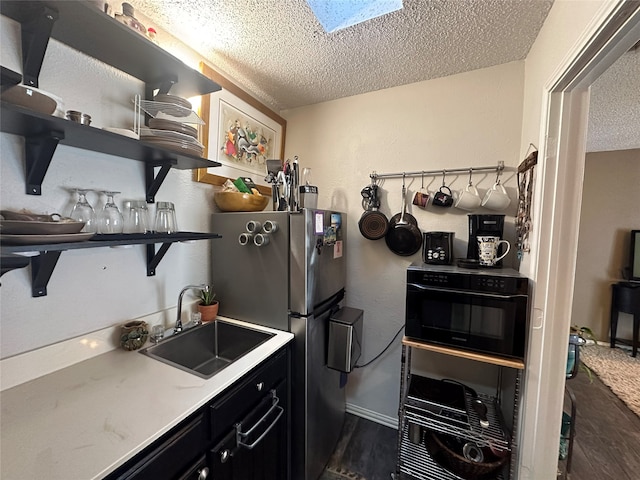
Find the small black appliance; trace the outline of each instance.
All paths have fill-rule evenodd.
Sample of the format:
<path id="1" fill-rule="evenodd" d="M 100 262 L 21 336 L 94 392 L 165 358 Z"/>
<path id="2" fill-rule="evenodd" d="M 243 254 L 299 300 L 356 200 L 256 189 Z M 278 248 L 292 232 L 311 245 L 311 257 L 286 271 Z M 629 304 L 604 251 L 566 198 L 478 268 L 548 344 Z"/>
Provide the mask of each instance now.
<path id="1" fill-rule="evenodd" d="M 470 270 L 447 265 L 430 265 L 422 263 L 414 263 L 407 269 L 405 336 L 424 342 L 491 355 L 524 360 L 527 341 L 528 323 L 528 278 L 511 268 Z"/>
<path id="2" fill-rule="evenodd" d="M 453 255 L 453 244 L 454 232 L 426 232 L 422 235 L 424 236 L 423 247 L 423 262 L 430 264 L 435 264 L 448 265 L 452 263 Z"/>
<path id="3" fill-rule="evenodd" d="M 492 214 L 482 215 L 473 214 L 468 216 L 469 220 L 469 238 L 467 254 L 467 259 L 478 261 L 479 257 L 477 238 L 479 236 L 495 236 L 503 238 L 504 224 L 505 215 Z M 503 255 L 501 246 L 498 251 L 498 256 Z M 502 259 L 496 263 L 497 267 L 502 265 Z"/>

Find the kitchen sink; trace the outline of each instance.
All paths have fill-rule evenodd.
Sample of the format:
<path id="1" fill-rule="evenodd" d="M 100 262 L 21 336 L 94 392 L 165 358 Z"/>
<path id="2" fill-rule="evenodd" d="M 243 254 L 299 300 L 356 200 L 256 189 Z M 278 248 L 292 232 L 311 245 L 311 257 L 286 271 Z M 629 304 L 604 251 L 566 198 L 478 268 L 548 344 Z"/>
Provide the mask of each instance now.
<path id="1" fill-rule="evenodd" d="M 242 326 L 217 320 L 188 330 L 168 338 L 153 346 L 140 350 L 140 353 L 203 378 L 208 379 L 275 335 L 273 334 Z"/>

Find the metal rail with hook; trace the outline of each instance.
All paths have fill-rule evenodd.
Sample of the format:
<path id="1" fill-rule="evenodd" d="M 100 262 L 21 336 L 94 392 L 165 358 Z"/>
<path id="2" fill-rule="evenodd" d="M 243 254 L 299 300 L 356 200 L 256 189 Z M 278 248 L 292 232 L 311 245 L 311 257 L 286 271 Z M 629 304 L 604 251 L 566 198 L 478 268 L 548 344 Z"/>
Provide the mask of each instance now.
<path id="1" fill-rule="evenodd" d="M 497 173 L 497 179 L 505 169 L 504 161 L 499 161 L 496 166 L 462 168 L 416 171 L 409 172 L 387 173 L 380 174 L 374 171 L 369 175 L 371 179 L 372 183 L 376 183 L 378 179 L 393 178 L 417 177 L 424 176 L 428 176 L 443 175 L 461 173 L 468 173 L 488 171 L 492 171 Z"/>

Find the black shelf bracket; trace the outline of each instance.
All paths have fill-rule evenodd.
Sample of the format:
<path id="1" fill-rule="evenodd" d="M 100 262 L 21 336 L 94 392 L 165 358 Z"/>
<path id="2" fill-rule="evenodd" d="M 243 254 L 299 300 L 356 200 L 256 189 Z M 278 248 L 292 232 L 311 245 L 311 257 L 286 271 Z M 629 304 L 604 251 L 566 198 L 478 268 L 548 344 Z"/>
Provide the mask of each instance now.
<path id="1" fill-rule="evenodd" d="M 47 251 L 31 258 L 32 293 L 32 297 L 39 297 L 47 295 L 47 286 L 62 251 Z"/>
<path id="2" fill-rule="evenodd" d="M 156 254 L 155 248 L 155 244 L 147 244 L 147 276 L 155 276 L 156 272 L 156 268 L 168 250 L 172 243 L 163 243 L 159 250 L 158 250 Z"/>
<path id="3" fill-rule="evenodd" d="M 26 177 L 26 194 L 33 195 L 41 195 L 41 186 L 54 154 L 59 142 L 64 138 L 64 133 L 60 131 L 50 131 L 40 135 L 27 137 L 25 143 Z"/>
<path id="4" fill-rule="evenodd" d="M 172 165 L 162 165 L 157 175 L 155 173 L 155 166 L 151 164 L 146 164 L 145 169 L 146 193 L 146 199 L 147 203 L 155 203 L 155 196 L 170 170 Z"/>
<path id="5" fill-rule="evenodd" d="M 42 6 L 34 11 L 33 17 L 23 22 L 21 30 L 22 35 L 23 84 L 37 88 L 39 75 L 47 48 L 53 26 L 55 22 L 59 17 L 57 10 L 42 4 Z"/>
<path id="6" fill-rule="evenodd" d="M 3 255 L 0 260 L 0 276 L 12 270 L 17 269 L 24 268 L 30 264 L 30 258 L 18 255 Z"/>
<path id="7" fill-rule="evenodd" d="M 154 96 L 154 90 L 158 89 L 158 94 L 168 94 L 170 90 L 174 84 L 178 83 L 178 75 L 168 75 L 156 81 L 147 83 L 145 89 L 145 98 L 148 100 L 153 100 Z"/>

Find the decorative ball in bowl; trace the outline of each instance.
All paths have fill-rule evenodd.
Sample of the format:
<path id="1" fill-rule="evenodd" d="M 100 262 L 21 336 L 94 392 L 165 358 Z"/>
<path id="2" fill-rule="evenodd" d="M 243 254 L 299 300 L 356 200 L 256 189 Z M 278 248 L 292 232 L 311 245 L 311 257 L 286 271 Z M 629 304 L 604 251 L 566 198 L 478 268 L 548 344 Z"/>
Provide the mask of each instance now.
<path id="1" fill-rule="evenodd" d="M 145 343 L 148 337 L 148 326 L 146 322 L 142 321 L 132 321 L 121 326 L 120 344 L 123 349 L 131 351 L 141 348 Z"/>
<path id="2" fill-rule="evenodd" d="M 217 192 L 214 196 L 214 200 L 219 209 L 224 212 L 249 212 L 262 211 L 267 205 L 269 203 L 270 197 L 266 196 L 236 192 Z"/>

